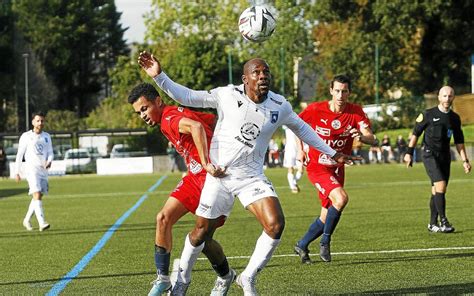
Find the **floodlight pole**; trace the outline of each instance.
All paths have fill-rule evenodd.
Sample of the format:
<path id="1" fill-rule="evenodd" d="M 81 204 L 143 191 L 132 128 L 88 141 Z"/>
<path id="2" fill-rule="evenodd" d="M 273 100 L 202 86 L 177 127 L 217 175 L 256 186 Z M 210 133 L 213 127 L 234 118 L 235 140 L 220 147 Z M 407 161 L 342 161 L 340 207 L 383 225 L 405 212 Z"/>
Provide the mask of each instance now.
<path id="1" fill-rule="evenodd" d="M 284 95 L 285 87 L 285 50 L 282 46 L 280 49 L 280 74 L 281 78 L 280 93 L 282 95 Z"/>
<path id="2" fill-rule="evenodd" d="M 24 53 L 22 56 L 24 57 L 25 61 L 25 129 L 26 127 L 25 131 L 28 131 L 29 129 L 29 98 L 28 79 L 28 59 L 29 55 L 28 53 Z"/>
<path id="3" fill-rule="evenodd" d="M 378 120 L 379 110 L 379 47 L 377 42 L 375 45 L 375 91 L 376 111 L 376 116 Z"/>
<path id="4" fill-rule="evenodd" d="M 233 84 L 232 69 L 232 58 L 231 51 L 229 48 L 228 53 L 228 70 L 229 84 Z"/>

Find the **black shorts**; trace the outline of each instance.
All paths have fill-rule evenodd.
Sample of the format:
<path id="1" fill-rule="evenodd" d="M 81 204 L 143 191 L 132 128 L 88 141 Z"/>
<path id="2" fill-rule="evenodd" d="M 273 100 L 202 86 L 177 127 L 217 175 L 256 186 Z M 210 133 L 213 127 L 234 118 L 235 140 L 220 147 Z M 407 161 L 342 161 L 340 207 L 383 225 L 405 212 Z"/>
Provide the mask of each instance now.
<path id="1" fill-rule="evenodd" d="M 436 152 L 431 150 L 427 150 L 423 149 L 422 151 L 423 159 L 424 166 L 427 173 L 431 180 L 432 186 L 436 182 L 442 181 L 446 181 L 448 183 L 450 175 L 450 170 L 451 158 L 450 151 L 443 153 Z"/>

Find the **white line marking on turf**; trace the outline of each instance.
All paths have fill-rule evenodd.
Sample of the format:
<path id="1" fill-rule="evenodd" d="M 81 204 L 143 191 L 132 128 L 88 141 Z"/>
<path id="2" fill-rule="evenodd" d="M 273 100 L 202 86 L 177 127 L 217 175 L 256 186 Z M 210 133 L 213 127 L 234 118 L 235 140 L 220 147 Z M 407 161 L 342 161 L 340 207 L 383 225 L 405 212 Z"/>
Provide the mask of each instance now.
<path id="1" fill-rule="evenodd" d="M 436 248 L 414 249 L 406 249 L 390 250 L 368 251 L 364 251 L 342 252 L 332 252 L 331 255 L 355 255 L 376 254 L 399 253 L 423 252 L 449 251 L 460 250 L 474 250 L 474 246 L 470 246 L 468 247 L 454 247 Z M 249 259 L 251 256 L 230 256 L 226 259 Z M 271 257 L 288 257 L 299 256 L 295 254 L 282 254 L 280 255 L 274 255 Z M 207 258 L 200 257 L 198 260 L 207 260 Z"/>
<path id="2" fill-rule="evenodd" d="M 164 175 L 153 185 L 148 189 L 148 193 L 143 194 L 136 203 L 121 216 L 105 233 L 92 249 L 61 279 L 48 291 L 47 296 L 56 296 L 60 294 L 72 280 L 76 278 L 88 264 L 98 253 L 106 244 L 115 232 L 130 215 L 148 198 L 148 194 L 155 190 L 167 177 L 167 175 Z"/>

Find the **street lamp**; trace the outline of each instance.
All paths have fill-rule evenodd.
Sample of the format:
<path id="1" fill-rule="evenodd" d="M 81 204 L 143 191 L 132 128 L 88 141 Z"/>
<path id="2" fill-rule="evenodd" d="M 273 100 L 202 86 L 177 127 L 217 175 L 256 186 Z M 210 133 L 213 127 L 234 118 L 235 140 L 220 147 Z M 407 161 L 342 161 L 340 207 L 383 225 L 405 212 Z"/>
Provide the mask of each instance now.
<path id="1" fill-rule="evenodd" d="M 25 53 L 22 55 L 25 60 L 25 124 L 26 130 L 24 131 L 28 131 L 29 129 L 29 102 L 28 83 L 28 60 L 29 54 L 27 53 Z"/>

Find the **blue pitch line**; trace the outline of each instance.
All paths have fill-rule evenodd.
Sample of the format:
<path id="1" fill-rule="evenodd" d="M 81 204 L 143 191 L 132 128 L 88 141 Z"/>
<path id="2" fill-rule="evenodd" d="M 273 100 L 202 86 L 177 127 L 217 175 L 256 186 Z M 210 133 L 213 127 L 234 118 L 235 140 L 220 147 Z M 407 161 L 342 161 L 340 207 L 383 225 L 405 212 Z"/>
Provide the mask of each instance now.
<path id="1" fill-rule="evenodd" d="M 55 296 L 62 292 L 68 284 L 71 281 L 78 276 L 87 265 L 104 246 L 114 233 L 129 216 L 148 198 L 148 194 L 143 194 L 141 198 L 114 223 L 106 232 L 103 236 L 91 250 L 69 271 L 61 280 L 56 283 L 46 295 L 49 296 Z M 160 178 L 155 184 L 148 189 L 148 192 L 152 192 L 165 180 L 167 176 L 165 175 Z"/>

